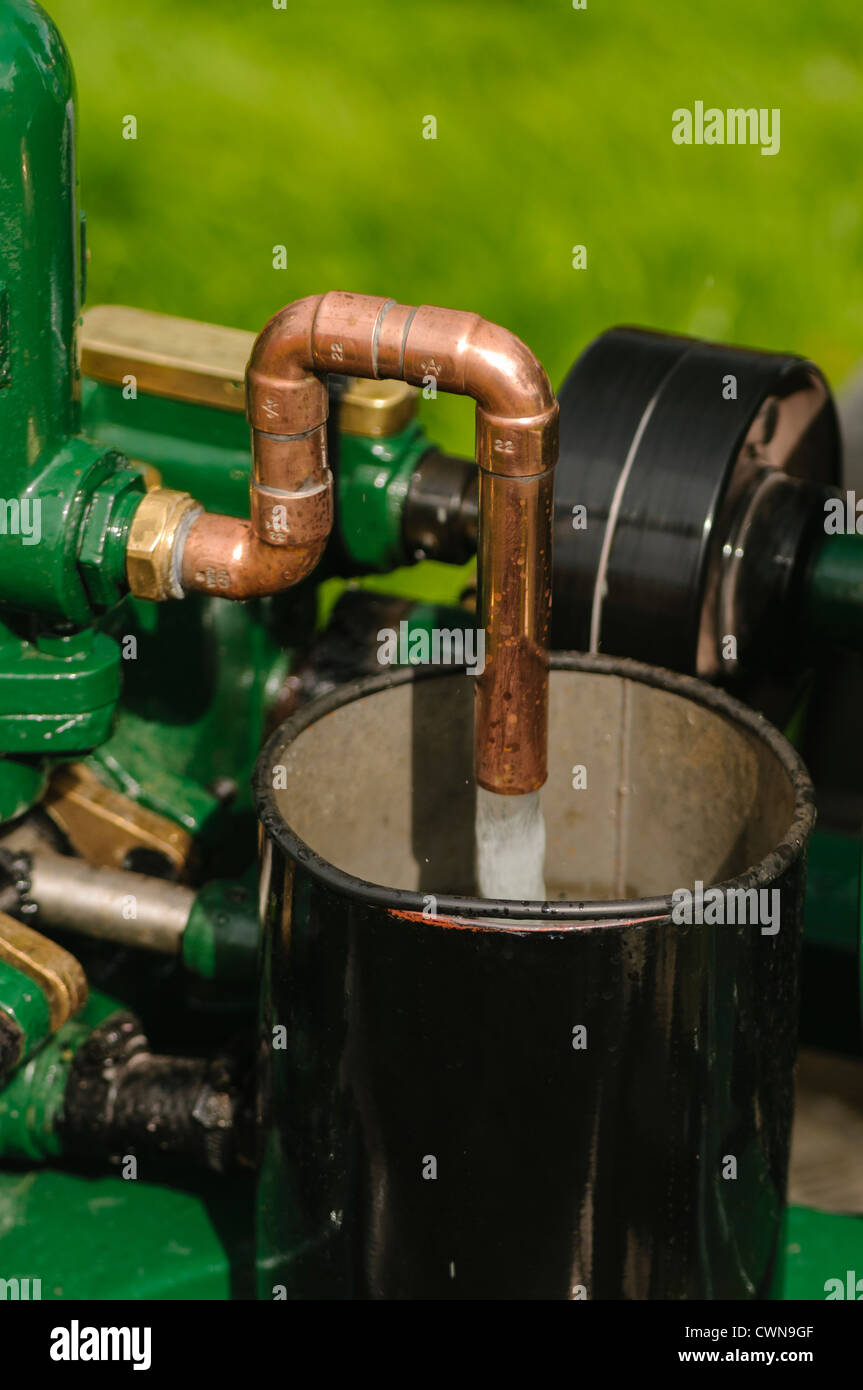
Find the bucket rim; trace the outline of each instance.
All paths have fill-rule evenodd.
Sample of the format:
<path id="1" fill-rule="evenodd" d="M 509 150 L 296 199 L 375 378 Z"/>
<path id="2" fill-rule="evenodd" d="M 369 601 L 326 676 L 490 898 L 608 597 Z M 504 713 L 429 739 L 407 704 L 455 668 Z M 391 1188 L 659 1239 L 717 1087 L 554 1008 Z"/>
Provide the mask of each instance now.
<path id="1" fill-rule="evenodd" d="M 336 867 L 300 838 L 278 810 L 271 776 L 276 752 L 292 743 L 307 728 L 343 706 L 414 680 L 465 678 L 464 666 L 402 667 L 380 674 L 358 677 L 314 699 L 283 721 L 269 736 L 257 759 L 252 785 L 258 819 L 267 837 L 294 863 L 325 888 L 370 906 L 387 909 L 395 916 L 431 925 L 451 925 L 483 930 L 528 931 L 559 931 L 630 925 L 634 922 L 671 922 L 672 896 L 608 900 L 556 900 L 547 902 L 487 899 L 462 895 L 431 894 L 369 882 Z M 569 651 L 550 654 L 550 670 L 613 676 L 646 685 L 690 700 L 742 726 L 771 750 L 788 777 L 795 797 L 792 818 L 783 836 L 765 857 L 731 879 L 704 885 L 721 891 L 759 889 L 771 885 L 804 855 L 816 820 L 814 788 L 802 758 L 783 734 L 764 716 L 722 690 L 696 678 L 626 658 Z M 433 896 L 437 911 L 430 915 L 427 904 Z"/>

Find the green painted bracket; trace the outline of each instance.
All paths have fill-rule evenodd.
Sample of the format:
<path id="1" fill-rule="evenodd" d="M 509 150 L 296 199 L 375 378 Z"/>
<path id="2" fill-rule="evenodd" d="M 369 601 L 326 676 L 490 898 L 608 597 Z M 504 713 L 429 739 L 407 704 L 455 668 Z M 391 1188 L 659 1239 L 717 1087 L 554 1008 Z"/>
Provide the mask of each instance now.
<path id="1" fill-rule="evenodd" d="M 42 635 L 33 642 L 18 637 L 7 627 L 0 630 L 0 753 L 55 755 L 80 752 L 98 744 L 108 736 L 120 691 L 120 652 L 115 642 L 89 628 L 67 635 Z"/>

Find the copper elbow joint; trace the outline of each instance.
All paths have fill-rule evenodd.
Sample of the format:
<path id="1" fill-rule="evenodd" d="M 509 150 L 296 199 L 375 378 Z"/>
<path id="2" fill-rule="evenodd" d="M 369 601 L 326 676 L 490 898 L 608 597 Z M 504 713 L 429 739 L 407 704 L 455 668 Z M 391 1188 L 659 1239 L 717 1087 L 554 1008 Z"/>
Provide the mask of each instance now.
<path id="1" fill-rule="evenodd" d="M 247 371 L 247 414 L 251 428 L 253 465 L 250 483 L 250 522 L 205 514 L 193 523 L 186 539 L 181 567 L 184 588 L 239 599 L 276 594 L 298 582 L 314 570 L 322 555 L 333 524 L 333 482 L 327 461 L 328 394 L 325 378 L 307 369 L 309 339 L 319 298 L 296 302 L 270 321 L 256 341 Z"/>
<path id="2" fill-rule="evenodd" d="M 333 525 L 333 481 L 327 463 L 328 396 L 324 377 L 308 373 L 301 365 L 313 309 L 317 299 L 291 306 L 264 328 L 255 345 L 247 375 L 248 414 L 252 430 L 253 465 L 250 480 L 250 520 L 205 512 L 188 496 L 160 488 L 146 497 L 132 523 L 127 551 L 127 573 L 133 594 L 162 600 L 195 591 L 239 601 L 273 595 L 291 587 L 312 572 L 322 556 Z M 263 375 L 252 366 L 266 351 L 270 357 L 271 376 Z M 290 325 L 306 319 L 306 332 L 290 332 Z M 172 523 L 175 516 L 183 517 L 182 528 Z"/>

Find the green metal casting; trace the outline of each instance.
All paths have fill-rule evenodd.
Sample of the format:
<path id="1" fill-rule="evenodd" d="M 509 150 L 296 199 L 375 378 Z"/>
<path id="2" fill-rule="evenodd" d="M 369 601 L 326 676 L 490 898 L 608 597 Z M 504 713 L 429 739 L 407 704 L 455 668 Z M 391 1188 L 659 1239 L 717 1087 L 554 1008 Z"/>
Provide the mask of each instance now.
<path id="1" fill-rule="evenodd" d="M 76 332 L 82 301 L 82 223 L 78 213 L 75 156 L 74 78 L 63 42 L 45 12 L 28 0 L 6 0 L 0 11 L 0 124 L 4 133 L 0 149 L 0 353 L 0 440 L 3 496 L 0 500 L 0 605 L 83 626 L 95 611 L 79 567 L 79 546 L 85 550 L 85 567 L 123 572 L 123 531 L 133 507 L 129 493 L 142 495 L 141 480 L 115 452 L 81 438 Z M 94 521 L 108 534 L 100 550 L 91 533 Z M 89 517 L 96 492 L 101 496 L 97 517 Z"/>
<path id="2" fill-rule="evenodd" d="M 204 979 L 232 981 L 238 995 L 245 991 L 251 998 L 257 976 L 258 948 L 260 932 L 256 894 L 253 887 L 242 882 L 215 880 L 205 885 L 197 895 L 188 920 L 183 939 L 183 962 L 188 969 Z"/>
<path id="3" fill-rule="evenodd" d="M 31 758 L 15 759 L 4 756 L 0 762 L 0 823 L 16 819 L 41 799 L 47 786 L 48 768 L 46 761 Z"/>
<path id="4" fill-rule="evenodd" d="M 419 422 L 414 422 L 392 437 L 376 439 L 342 433 L 339 440 L 338 499 L 338 522 L 341 539 L 352 561 L 361 568 L 387 572 L 409 561 L 402 542 L 402 514 L 411 478 L 420 460 L 432 446 Z"/>
<path id="5" fill-rule="evenodd" d="M 26 1059 L 50 1034 L 50 1004 L 44 992 L 32 978 L 4 960 L 0 960 L 0 1008 L 12 1019 L 20 1033 L 20 1051 L 15 1061 L 16 1066 Z M 0 1089 L 0 1107 L 4 1092 Z M 0 1154 L 2 1154 L 2 1139 L 0 1139 Z M 5 1079 L 0 1075 L 0 1083 Z"/>
<path id="6" fill-rule="evenodd" d="M 254 1225 L 253 1183 L 194 1174 L 180 1189 L 152 1181 L 64 1172 L 48 1168 L 0 1173 L 0 1277 L 39 1280 L 42 1300 L 221 1300 L 251 1297 L 252 1234 Z"/>
<path id="7" fill-rule="evenodd" d="M 77 1051 L 99 1024 L 122 1007 L 118 1002 L 98 991 L 92 991 L 80 1015 L 62 1026 L 53 1036 L 47 1037 L 47 1026 L 43 1035 L 47 1040 L 38 1047 L 31 1048 L 29 1058 L 16 1070 L 8 1084 L 0 1092 L 0 1160 L 23 1160 L 40 1163 L 60 1156 L 63 1148 L 56 1128 L 62 1112 L 69 1071 Z M 0 996 L 5 1002 L 4 983 L 0 974 Z"/>
<path id="8" fill-rule="evenodd" d="M 0 148 L 0 279 L 3 283 L 4 333 L 3 387 L 0 391 L 0 436 L 3 442 L 3 484 L 7 496 L 19 495 L 32 486 L 44 466 L 60 452 L 79 426 L 76 389 L 75 329 L 81 306 L 81 227 L 76 202 L 74 79 L 68 55 L 56 28 L 42 9 L 28 0 L 6 0 L 0 11 L 0 124 L 4 133 Z"/>
<path id="9" fill-rule="evenodd" d="M 0 623 L 0 753 L 53 755 L 71 754 L 93 747 L 108 737 L 120 691 L 120 652 L 115 642 L 87 627 L 64 634 L 44 633 L 31 642 L 17 635 L 10 627 Z"/>
<path id="10" fill-rule="evenodd" d="M 139 391 L 135 398 L 124 394 L 124 389 L 84 378 L 82 382 L 83 425 L 88 435 L 157 470 L 165 486 L 190 493 L 208 510 L 238 517 L 247 517 L 250 462 L 249 426 L 243 414 L 177 401 Z"/>
<path id="11" fill-rule="evenodd" d="M 91 1033 L 93 1027 L 76 1020 L 66 1024 L 20 1067 L 0 1094 L 0 1160 L 24 1160 L 41 1164 L 62 1154 L 62 1145 L 57 1130 L 70 1068 L 76 1052 Z"/>
<path id="12" fill-rule="evenodd" d="M 806 942 L 832 947 L 845 953 L 851 958 L 856 958 L 860 917 L 861 836 L 818 827 L 813 836 L 808 857 L 805 917 Z"/>
<path id="13" fill-rule="evenodd" d="M 125 591 L 125 543 L 131 518 L 144 493 L 143 477 L 118 454 L 81 439 L 71 437 L 39 470 L 18 502 L 18 530 L 8 528 L 0 552 L 0 596 L 4 608 L 38 615 L 48 623 L 86 625 Z M 9 489 L 6 472 L 7 454 L 3 452 L 4 488 Z M 8 500 L 4 515 L 10 516 Z"/>
<path id="14" fill-rule="evenodd" d="M 83 296 L 83 222 L 77 207 L 74 80 L 66 49 L 47 14 L 29 0 L 5 0 L 0 9 L 0 129 L 0 470 L 0 613 L 0 817 L 19 813 L 44 787 L 45 757 L 86 751 L 106 738 L 119 694 L 119 655 L 108 641 L 89 630 L 94 616 L 115 601 L 125 586 L 125 542 L 130 520 L 143 494 L 142 478 L 114 451 L 81 438 L 76 332 Z M 34 757 L 30 773 L 1 756 L 11 754 Z"/>
<path id="15" fill-rule="evenodd" d="M 861 953 L 861 861 L 863 846 L 860 835 L 822 827 L 816 827 L 809 850 L 804 923 L 800 1031 L 802 1043 L 850 1055 L 859 1055 L 863 1047 L 859 962 Z"/>
<path id="16" fill-rule="evenodd" d="M 20 1063 L 5 1086 L 0 1091 L 0 1160 L 26 1160 L 40 1163 L 60 1155 L 61 1145 L 57 1132 L 70 1067 L 77 1050 L 102 1021 L 121 1007 L 116 1001 L 97 991 L 92 991 L 81 1013 L 51 1035 L 49 1005 L 43 992 L 26 976 L 0 961 L 0 1000 L 5 1011 L 12 1015 L 24 1034 L 24 1044 Z"/>
<path id="17" fill-rule="evenodd" d="M 256 832 L 249 783 L 270 710 L 287 675 L 294 647 L 309 639 L 315 624 L 315 590 L 305 585 L 282 597 L 237 605 L 193 594 L 180 603 L 157 604 L 129 597 L 99 624 L 123 653 L 123 701 L 112 731 L 90 757 L 100 779 L 152 810 L 177 821 L 195 836 L 203 853 L 217 849 L 229 856 L 220 860 L 218 871 L 223 875 L 241 872 L 255 855 Z"/>
<path id="18" fill-rule="evenodd" d="M 863 536 L 849 533 L 825 536 L 810 571 L 804 602 L 804 619 L 809 630 L 819 638 L 857 649 L 863 648 Z"/>
<path id="19" fill-rule="evenodd" d="M 848 1290 L 848 1272 L 854 1272 L 855 1278 L 863 1278 L 863 1216 L 822 1212 L 808 1208 L 792 1206 L 787 1210 L 784 1221 L 781 1251 L 773 1283 L 772 1298 L 786 1300 L 826 1300 L 829 1292 L 835 1299 L 837 1294 L 835 1281 L 839 1280 Z"/>
<path id="20" fill-rule="evenodd" d="M 248 486 L 250 466 L 249 429 L 244 415 L 138 392 L 135 397 L 125 395 L 122 388 L 85 379 L 82 391 L 84 423 L 89 434 L 133 459 L 158 470 L 163 485 L 190 493 L 208 509 L 242 517 L 248 516 Z M 340 433 L 336 474 L 338 531 L 350 564 L 356 570 L 388 571 L 411 560 L 402 545 L 402 511 L 413 471 L 431 444 L 421 425 L 415 421 L 394 435 L 377 438 Z"/>

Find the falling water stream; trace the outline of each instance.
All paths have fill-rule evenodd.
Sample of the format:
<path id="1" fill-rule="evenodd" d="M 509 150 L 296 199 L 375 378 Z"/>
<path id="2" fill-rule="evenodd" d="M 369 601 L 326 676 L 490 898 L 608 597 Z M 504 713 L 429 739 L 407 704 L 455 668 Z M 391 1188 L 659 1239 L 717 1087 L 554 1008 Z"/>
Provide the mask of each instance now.
<path id="1" fill-rule="evenodd" d="M 520 795 L 501 795 L 477 786 L 476 821 L 476 870 L 478 895 L 485 898 L 531 901 L 545 901 L 544 865 L 546 837 L 545 824 L 538 791 Z"/>

